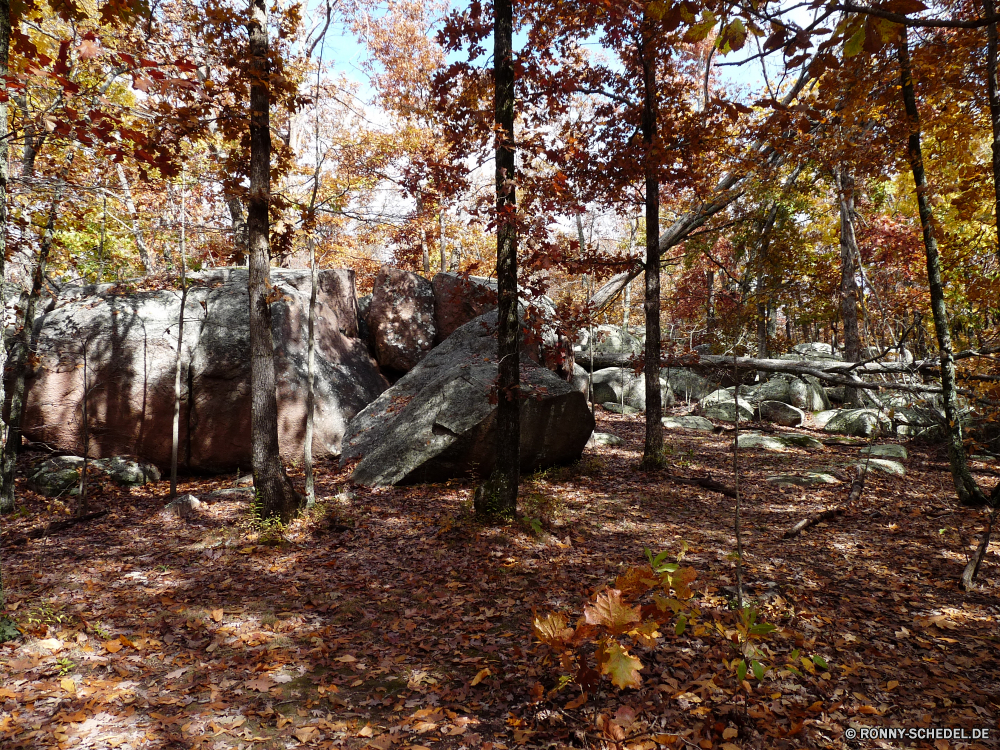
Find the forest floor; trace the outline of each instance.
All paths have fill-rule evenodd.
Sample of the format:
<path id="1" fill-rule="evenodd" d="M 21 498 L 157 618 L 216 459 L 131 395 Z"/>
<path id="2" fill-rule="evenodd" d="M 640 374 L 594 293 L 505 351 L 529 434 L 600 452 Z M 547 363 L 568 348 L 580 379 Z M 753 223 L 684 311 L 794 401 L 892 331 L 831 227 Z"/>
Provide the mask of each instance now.
<path id="1" fill-rule="evenodd" d="M 780 627 L 763 644 L 775 669 L 738 684 L 730 645 L 722 636 L 666 633 L 655 650 L 634 649 L 646 664 L 640 689 L 604 688 L 585 698 L 532 635 L 533 613 L 565 612 L 576 619 L 586 600 L 629 566 L 645 564 L 644 548 L 686 553 L 703 618 L 732 626 L 735 573 L 734 501 L 731 497 L 671 480 L 666 472 L 639 473 L 643 419 L 598 412 L 598 430 L 623 437 L 622 446 L 587 449 L 580 464 L 524 478 L 520 511 L 531 520 L 486 527 L 472 518 L 469 483 L 376 489 L 352 487 L 334 464 L 320 467 L 317 506 L 285 530 L 261 529 L 240 498 L 205 506 L 186 520 L 162 515 L 169 482 L 129 490 L 95 482 L 89 506 L 109 514 L 41 538 L 25 539 L 30 531 L 67 516 L 67 506 L 20 489 L 21 512 L 0 520 L 9 611 L 26 636 L 0 647 L 0 748 L 276 748 L 305 747 L 501 750 L 523 747 L 716 748 L 878 747 L 997 748 L 1000 732 L 1000 545 L 993 544 L 973 593 L 956 585 L 986 516 L 957 506 L 942 449 L 911 445 L 905 478 L 870 472 L 861 498 L 846 514 L 788 540 L 782 535 L 799 520 L 846 501 L 851 481 L 843 469 L 858 458 L 859 445 L 835 445 L 777 453 L 739 452 L 746 585 L 764 620 Z M 732 433 L 667 432 L 672 474 L 733 484 Z M 989 741 L 846 739 L 864 728 L 991 730 Z M 832 471 L 845 481 L 820 487 L 777 489 L 764 481 L 773 472 Z M 179 490 L 200 496 L 236 485 L 233 477 L 186 478 Z M 803 656 L 821 656 L 795 674 L 779 668 L 797 644 Z M 973 464 L 984 486 L 997 482 L 997 464 Z"/>

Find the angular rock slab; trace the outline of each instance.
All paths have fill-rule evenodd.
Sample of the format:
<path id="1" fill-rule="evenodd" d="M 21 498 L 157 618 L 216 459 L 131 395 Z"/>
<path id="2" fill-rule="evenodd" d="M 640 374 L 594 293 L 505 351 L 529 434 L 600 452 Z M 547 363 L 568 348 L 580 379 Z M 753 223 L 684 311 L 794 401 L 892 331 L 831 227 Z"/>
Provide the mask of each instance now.
<path id="1" fill-rule="evenodd" d="M 631 415 L 641 413 L 641 410 L 638 409 L 627 404 L 624 406 L 617 402 L 605 402 L 601 404 L 604 409 L 610 412 L 622 415 Z"/>
<path id="2" fill-rule="evenodd" d="M 770 476 L 766 478 L 767 482 L 779 487 L 809 487 L 833 484 L 838 484 L 842 481 L 830 474 L 819 472 L 804 472 L 800 474 L 786 474 Z"/>
<path id="3" fill-rule="evenodd" d="M 600 447 L 611 447 L 623 445 L 624 441 L 621 437 L 608 433 L 594 432 L 586 445 L 587 448 Z"/>
<path id="4" fill-rule="evenodd" d="M 698 401 L 718 389 L 718 385 L 701 376 L 695 371 L 685 368 L 670 367 L 661 369 L 660 375 L 669 385 L 677 398 L 687 401 Z"/>
<path id="5" fill-rule="evenodd" d="M 741 433 L 737 439 L 737 446 L 741 449 L 753 449 L 769 451 L 784 452 L 789 448 L 789 444 L 780 437 L 755 433 Z"/>
<path id="6" fill-rule="evenodd" d="M 387 391 L 353 418 L 344 441 L 342 464 L 359 458 L 351 478 L 358 484 L 373 486 L 442 481 L 453 478 L 484 477 L 491 473 L 496 461 L 495 428 L 496 405 L 490 401 L 496 377 L 496 312 L 491 312 L 462 326 Z M 525 473 L 578 460 L 595 425 L 585 395 L 544 367 L 540 367 L 521 353 L 521 384 L 525 397 L 521 402 L 521 470 Z"/>
<path id="7" fill-rule="evenodd" d="M 374 285 L 373 293 L 366 320 L 379 365 L 400 372 L 408 372 L 434 347 L 436 333 L 435 314 L 435 295 L 432 283 L 417 274 L 386 266 L 380 270 Z"/>
<path id="8" fill-rule="evenodd" d="M 686 429 L 710 432 L 714 430 L 714 426 L 711 421 L 703 417 L 692 415 L 686 415 L 682 416 L 670 416 L 662 418 L 662 422 L 665 429 Z"/>
<path id="9" fill-rule="evenodd" d="M 24 433 L 30 439 L 76 455 L 83 452 L 82 398 L 87 393 L 89 431 L 88 452 L 92 457 L 135 456 L 164 468 L 170 465 L 177 330 L 181 291 L 168 289 L 124 294 L 112 285 L 90 285 L 69 290 L 65 286 L 51 309 L 37 320 L 38 357 L 28 377 Z M 219 472 L 250 468 L 250 388 L 248 279 L 246 268 L 228 268 L 188 276 L 182 363 L 179 463 L 184 469 Z M 348 420 L 388 386 L 358 335 L 354 271 L 322 270 L 317 289 L 316 368 L 316 422 L 312 449 L 315 458 L 338 454 Z M 279 447 L 286 460 L 301 460 L 306 410 L 307 325 L 311 279 L 309 271 L 271 270 L 275 301 L 271 305 L 277 387 Z"/>
<path id="10" fill-rule="evenodd" d="M 904 446 L 896 444 L 885 444 L 879 445 L 867 446 L 861 449 L 859 453 L 881 458 L 904 459 L 908 459 L 908 451 Z"/>
<path id="11" fill-rule="evenodd" d="M 897 461 L 889 459 L 872 458 L 868 459 L 863 459 L 855 463 L 858 468 L 863 468 L 867 465 L 868 471 L 874 471 L 898 477 L 904 477 L 906 473 L 905 467 Z"/>

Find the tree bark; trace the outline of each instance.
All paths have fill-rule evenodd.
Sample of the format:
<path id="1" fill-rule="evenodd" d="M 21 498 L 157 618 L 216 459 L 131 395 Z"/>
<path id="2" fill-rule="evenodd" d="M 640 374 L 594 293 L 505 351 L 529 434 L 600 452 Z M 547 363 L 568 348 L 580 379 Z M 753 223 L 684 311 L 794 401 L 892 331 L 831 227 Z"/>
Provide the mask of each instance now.
<path id="1" fill-rule="evenodd" d="M 176 498 L 177 488 L 177 473 L 180 433 L 179 429 L 180 423 L 183 339 L 184 332 L 186 299 L 187 295 L 186 272 L 186 219 L 185 188 L 182 177 L 180 201 L 180 234 L 179 239 L 181 298 L 178 322 L 177 344 L 175 357 L 174 406 L 172 422 L 171 461 L 170 472 L 170 499 Z"/>
<path id="2" fill-rule="evenodd" d="M 934 217 L 928 194 L 928 186 L 922 157 L 920 123 L 909 57 L 906 27 L 902 27 L 897 45 L 897 57 L 900 68 L 902 96 L 909 130 L 908 145 L 908 157 L 913 175 L 925 250 L 931 306 L 940 356 L 942 393 L 947 424 L 947 444 L 953 479 L 960 502 L 964 505 L 979 506 L 986 504 L 987 498 L 972 477 L 967 464 L 961 419 L 956 390 L 956 371 L 944 291 L 937 240 L 935 236 Z"/>
<path id="3" fill-rule="evenodd" d="M 299 510 L 300 500 L 285 473 L 279 452 L 274 356 L 269 295 L 271 289 L 270 274 L 269 220 L 271 151 L 268 49 L 266 6 L 264 0 L 251 0 L 251 17 L 248 23 L 250 63 L 250 186 L 248 208 L 249 271 L 248 280 L 250 323 L 251 391 L 251 458 L 259 515 L 263 518 L 278 518 L 283 522 L 289 521 Z"/>
<path id="4" fill-rule="evenodd" d="M 136 206 L 133 199 L 128 179 L 122 163 L 116 164 L 116 170 L 122 190 L 125 204 L 131 220 L 133 236 L 138 250 L 144 274 L 149 275 L 154 269 L 144 237 Z"/>
<path id="5" fill-rule="evenodd" d="M 304 444 L 304 469 L 306 481 L 306 507 L 314 506 L 316 500 L 312 445 L 314 432 L 315 412 L 315 334 L 318 276 L 314 239 L 310 236 L 308 243 L 310 254 L 311 285 L 308 318 L 307 351 L 307 383 L 306 420 Z"/>
<path id="6" fill-rule="evenodd" d="M 646 338 L 645 343 L 645 398 L 646 402 L 644 451 L 641 466 L 646 469 L 662 468 L 664 464 L 661 388 L 659 375 L 661 346 L 660 315 L 660 257 L 659 226 L 658 113 L 654 29 L 656 25 L 648 10 L 644 11 L 640 51 L 644 93 L 642 123 L 644 159 L 646 246 L 644 305 Z"/>
<path id="7" fill-rule="evenodd" d="M 517 309 L 517 240 L 515 186 L 515 147 L 514 130 L 515 108 L 515 75 L 513 62 L 513 0 L 495 0 L 494 43 L 495 121 L 497 131 L 496 158 L 497 228 L 498 334 L 498 367 L 496 427 L 496 468 L 486 482 L 477 489 L 475 496 L 475 513 L 485 516 L 513 517 L 516 513 L 520 465 L 519 323 Z"/>
<path id="8" fill-rule="evenodd" d="M 32 277 L 32 283 L 24 309 L 19 338 L 13 347 L 10 368 L 13 384 L 10 396 L 7 435 L 0 464 L 0 513 L 12 511 L 14 507 L 14 476 L 17 458 L 21 445 L 21 424 L 23 416 L 27 372 L 29 368 L 29 358 L 35 342 L 34 323 L 37 304 L 44 283 L 47 260 L 54 237 L 54 225 L 65 188 L 65 178 L 74 155 L 71 151 L 67 163 L 59 177 L 50 205 L 48 219 L 39 249 Z"/>
<path id="9" fill-rule="evenodd" d="M 7 190 L 9 175 L 8 108 L 6 96 L 0 102 L 0 315 L 6 316 L 6 295 L 5 291 L 6 269 Z M 6 95 L 6 75 L 8 71 L 10 32 L 10 0 L 0 0 L 0 81 Z M 6 327 L 0 321 L 0 407 L 4 402 L 5 398 L 2 373 L 6 364 Z M 5 591 L 2 559 L 0 559 L 0 617 L 5 610 Z M 0 515 L 4 512 L 2 492 L 0 494 Z M 5 430 L 5 426 L 0 422 L 0 430 Z"/>
<path id="10" fill-rule="evenodd" d="M 844 359 L 854 362 L 861 360 L 861 345 L 857 309 L 859 291 L 856 279 L 855 258 L 859 257 L 854 227 L 854 180 L 847 168 L 841 167 L 836 174 L 836 185 L 838 196 L 840 224 L 841 279 L 840 286 L 840 313 L 843 324 L 844 344 Z M 845 402 L 856 407 L 862 406 L 859 391 L 853 388 L 847 388 Z"/>

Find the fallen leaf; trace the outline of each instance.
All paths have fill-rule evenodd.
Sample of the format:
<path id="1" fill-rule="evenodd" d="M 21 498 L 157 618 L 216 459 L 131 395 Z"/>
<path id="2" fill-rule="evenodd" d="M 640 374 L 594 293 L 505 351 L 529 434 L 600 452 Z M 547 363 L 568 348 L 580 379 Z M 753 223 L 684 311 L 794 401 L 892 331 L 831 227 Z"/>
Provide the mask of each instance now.
<path id="1" fill-rule="evenodd" d="M 374 731 L 370 725 L 367 725 L 361 729 L 357 734 L 358 737 L 374 737 Z"/>
<path id="2" fill-rule="evenodd" d="M 349 663 L 358 662 L 357 658 L 350 654 L 335 658 L 335 661 L 345 663 Z"/>
<path id="3" fill-rule="evenodd" d="M 478 672 L 471 682 L 470 685 L 474 687 L 481 683 L 484 679 L 492 674 L 489 668 L 484 668 Z"/>
<path id="4" fill-rule="evenodd" d="M 103 644 L 105 649 L 110 653 L 114 654 L 121 650 L 123 645 L 120 640 L 111 640 L 113 641 L 108 641 Z"/>
<path id="5" fill-rule="evenodd" d="M 76 693 L 76 682 L 71 678 L 64 678 L 60 680 L 60 685 L 67 693 L 74 694 Z"/>
<path id="6" fill-rule="evenodd" d="M 303 744 L 307 743 L 313 734 L 317 732 L 316 728 L 311 726 L 297 728 L 293 733 L 296 738 Z"/>
<path id="7" fill-rule="evenodd" d="M 220 622 L 223 618 L 223 613 L 224 615 L 223 609 L 216 609 L 211 611 L 210 615 L 212 620 L 216 622 Z"/>
<path id="8" fill-rule="evenodd" d="M 246 682 L 244 686 L 248 689 L 257 691 L 262 693 L 266 692 L 276 684 L 266 677 L 261 677 L 254 680 Z"/>
<path id="9" fill-rule="evenodd" d="M 731 739 L 737 736 L 739 732 L 736 728 L 732 727 L 727 727 L 723 732 L 723 739 Z"/>

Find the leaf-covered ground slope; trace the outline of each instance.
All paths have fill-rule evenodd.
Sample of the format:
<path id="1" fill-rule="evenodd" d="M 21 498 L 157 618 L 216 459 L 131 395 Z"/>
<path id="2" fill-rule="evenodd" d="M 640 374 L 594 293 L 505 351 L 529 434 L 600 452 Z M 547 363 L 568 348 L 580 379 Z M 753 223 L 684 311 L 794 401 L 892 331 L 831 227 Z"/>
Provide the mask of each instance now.
<path id="1" fill-rule="evenodd" d="M 588 449 L 580 464 L 526 479 L 522 487 L 522 520 L 504 527 L 480 527 L 469 514 L 470 484 L 384 489 L 351 488 L 335 466 L 323 467 L 318 484 L 319 505 L 280 538 L 251 524 L 247 501 L 235 494 L 184 519 L 161 515 L 168 482 L 128 491 L 93 481 L 91 507 L 109 514 L 35 540 L 27 534 L 65 516 L 65 506 L 20 490 L 23 513 L 3 519 L 4 566 L 11 613 L 26 636 L 0 648 L 0 745 L 6 748 L 252 748 L 318 747 L 501 750 L 518 746 L 748 748 L 844 747 L 846 727 L 877 726 L 989 728 L 1000 735 L 1000 633 L 997 626 L 1000 561 L 994 544 L 974 593 L 963 593 L 956 584 L 984 517 L 957 507 L 942 451 L 911 446 L 904 477 L 871 471 L 861 500 L 840 517 L 788 540 L 782 534 L 805 516 L 846 501 L 858 444 L 740 453 L 747 591 L 765 620 L 780 627 L 763 645 L 768 674 L 737 683 L 732 650 L 720 636 L 665 633 L 656 649 L 632 649 L 644 663 L 640 688 L 619 691 L 607 683 L 587 697 L 532 635 L 533 613 L 579 616 L 586 600 L 630 566 L 645 564 L 644 549 L 680 551 L 699 574 L 693 585 L 704 622 L 730 623 L 735 580 L 733 498 L 636 469 L 642 447 L 642 418 L 600 413 L 597 428 L 624 438 L 624 445 Z M 667 437 L 673 475 L 732 484 L 732 433 L 672 432 Z M 813 487 L 775 486 L 768 475 L 829 473 L 837 482 Z M 235 477 L 185 480 L 180 489 L 200 496 L 235 485 Z M 795 647 L 829 666 L 804 665 L 797 675 L 781 668 Z M 978 478 L 988 487 L 997 481 L 996 464 L 975 463 Z M 962 747 L 907 740 L 882 746 Z M 845 746 L 880 747 L 867 740 Z"/>

